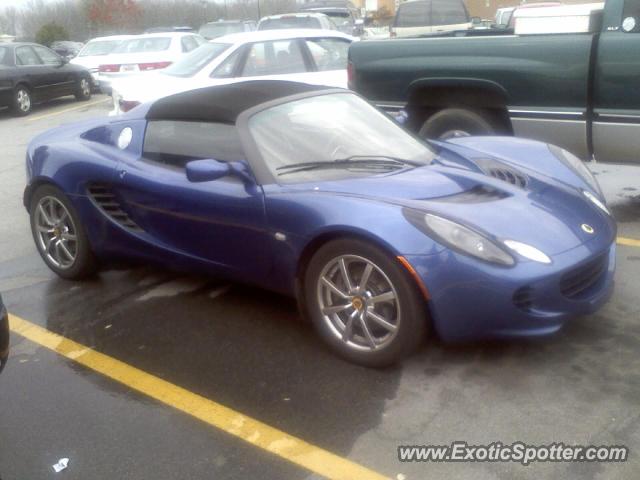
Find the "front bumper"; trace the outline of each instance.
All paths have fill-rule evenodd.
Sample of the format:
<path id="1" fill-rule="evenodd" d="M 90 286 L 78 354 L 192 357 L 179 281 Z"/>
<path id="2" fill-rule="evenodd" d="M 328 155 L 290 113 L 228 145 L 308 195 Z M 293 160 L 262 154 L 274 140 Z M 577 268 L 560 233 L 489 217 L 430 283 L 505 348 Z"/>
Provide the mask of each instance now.
<path id="1" fill-rule="evenodd" d="M 408 260 L 421 277 L 430 294 L 429 306 L 434 328 L 444 341 L 463 341 L 480 339 L 547 335 L 556 332 L 571 318 L 595 312 L 608 300 L 612 292 L 615 267 L 615 242 L 604 251 L 592 252 L 584 245 L 554 257 L 551 266 L 530 261 L 522 262 L 511 268 L 503 268 L 483 263 L 468 257 L 446 250 L 435 256 L 406 256 Z M 594 263 L 601 262 L 600 268 L 585 289 L 576 295 L 567 295 L 567 280 L 573 280 L 575 272 L 588 271 Z"/>

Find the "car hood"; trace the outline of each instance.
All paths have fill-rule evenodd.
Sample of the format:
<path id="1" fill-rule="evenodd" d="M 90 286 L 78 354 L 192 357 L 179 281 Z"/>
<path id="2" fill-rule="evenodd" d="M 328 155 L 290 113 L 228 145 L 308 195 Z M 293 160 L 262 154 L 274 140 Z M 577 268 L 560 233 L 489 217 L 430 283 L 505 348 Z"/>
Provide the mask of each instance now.
<path id="1" fill-rule="evenodd" d="M 293 192 L 300 192 L 357 197 L 368 202 L 394 204 L 400 207 L 433 213 L 461 223 L 482 232 L 494 240 L 501 241 L 509 239 L 526 243 L 540 249 L 548 255 L 555 255 L 587 243 L 593 251 L 599 251 L 609 246 L 615 237 L 615 224 L 613 220 L 588 201 L 579 190 L 548 178 L 543 175 L 527 174 L 525 186 L 514 185 L 510 182 L 489 176 L 471 163 L 465 166 L 447 161 L 446 156 L 437 157 L 432 165 L 399 171 L 395 173 L 368 177 L 289 186 Z M 590 234 L 581 229 L 584 223 L 593 227 L 594 233 Z M 514 172 L 513 167 L 508 167 L 508 171 Z M 498 162 L 490 164 L 497 167 Z"/>

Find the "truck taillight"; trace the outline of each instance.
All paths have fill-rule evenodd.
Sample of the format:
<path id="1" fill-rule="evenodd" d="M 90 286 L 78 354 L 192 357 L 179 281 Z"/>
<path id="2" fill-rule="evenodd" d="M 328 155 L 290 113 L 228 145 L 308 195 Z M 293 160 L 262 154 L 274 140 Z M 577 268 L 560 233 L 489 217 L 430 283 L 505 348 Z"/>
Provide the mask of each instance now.
<path id="1" fill-rule="evenodd" d="M 142 71 L 161 69 L 168 67 L 173 62 L 154 62 L 150 63 L 140 63 L 139 66 L 139 70 Z"/>
<path id="2" fill-rule="evenodd" d="M 118 102 L 119 106 L 119 109 L 123 112 L 127 112 L 139 105 L 140 105 L 140 102 L 136 101 L 128 101 L 120 99 Z"/>
<path id="3" fill-rule="evenodd" d="M 98 69 L 99 72 L 119 72 L 120 68 L 120 64 L 106 64 L 104 65 L 100 65 Z"/>
<path id="4" fill-rule="evenodd" d="M 356 75 L 355 68 L 352 62 L 350 61 L 349 60 L 347 68 L 348 82 L 349 87 L 353 86 L 355 83 Z"/>

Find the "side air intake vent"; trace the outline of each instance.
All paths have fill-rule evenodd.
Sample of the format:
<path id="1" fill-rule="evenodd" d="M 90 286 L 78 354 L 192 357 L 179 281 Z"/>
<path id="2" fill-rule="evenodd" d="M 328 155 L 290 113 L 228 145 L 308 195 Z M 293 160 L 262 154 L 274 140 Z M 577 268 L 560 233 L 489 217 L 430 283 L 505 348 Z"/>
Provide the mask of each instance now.
<path id="1" fill-rule="evenodd" d="M 488 159 L 476 161 L 478 165 L 485 173 L 485 174 L 495 178 L 506 182 L 523 189 L 527 187 L 529 180 L 526 175 L 516 169 L 496 161 Z"/>
<path id="2" fill-rule="evenodd" d="M 127 213 L 123 211 L 120 205 L 112 191 L 110 185 L 99 183 L 94 183 L 88 186 L 89 195 L 100 210 L 117 223 L 130 230 L 139 232 L 143 230 L 131 219 Z"/>
<path id="3" fill-rule="evenodd" d="M 527 286 L 519 289 L 514 293 L 513 298 L 513 302 L 516 307 L 527 312 L 531 310 L 533 303 L 532 296 L 533 298 L 533 290 L 531 286 Z"/>

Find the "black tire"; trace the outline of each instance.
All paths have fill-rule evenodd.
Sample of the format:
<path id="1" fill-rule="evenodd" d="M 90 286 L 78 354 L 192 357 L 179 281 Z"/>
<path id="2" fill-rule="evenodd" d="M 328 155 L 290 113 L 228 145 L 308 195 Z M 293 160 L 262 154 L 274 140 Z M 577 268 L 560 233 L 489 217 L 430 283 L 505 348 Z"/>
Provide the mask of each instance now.
<path id="1" fill-rule="evenodd" d="M 17 116 L 24 116 L 29 115 L 32 109 L 33 105 L 33 100 L 32 95 L 30 90 L 26 85 L 21 84 L 16 86 L 13 97 L 12 106 L 12 112 Z"/>
<path id="2" fill-rule="evenodd" d="M 77 280 L 85 278 L 97 272 L 97 261 L 92 251 L 90 243 L 76 210 L 74 206 L 60 189 L 52 185 L 46 184 L 37 188 L 30 201 L 29 210 L 32 235 L 38 251 L 47 266 L 60 277 L 71 280 Z M 48 200 L 52 198 L 57 200 L 66 210 L 71 220 L 73 228 L 68 231 L 75 236 L 74 247 L 75 257 L 69 265 L 63 266 L 56 265 L 45 252 L 37 225 L 38 220 L 36 212 L 42 200 Z"/>
<path id="3" fill-rule="evenodd" d="M 427 119 L 422 126 L 419 132 L 420 137 L 428 139 L 440 139 L 444 140 L 459 136 L 484 135 L 494 135 L 497 131 L 489 117 L 481 112 L 458 108 L 448 108 L 439 111 Z"/>
<path id="4" fill-rule="evenodd" d="M 414 281 L 395 258 L 376 246 L 361 240 L 346 238 L 332 241 L 324 245 L 314 254 L 305 272 L 304 283 L 305 302 L 308 315 L 320 335 L 333 351 L 347 360 L 368 367 L 385 367 L 396 363 L 412 353 L 425 340 L 428 324 L 428 316 L 426 303 Z M 324 302 L 321 277 L 328 275 L 327 268 L 343 256 L 362 259 L 375 264 L 386 277 L 386 279 L 378 273 L 371 274 L 372 289 L 375 289 L 376 277 L 383 283 L 388 280 L 392 289 L 396 295 L 391 304 L 383 302 L 381 308 L 378 303 L 369 306 L 368 300 L 384 292 L 386 287 L 372 294 L 368 291 L 363 296 L 366 300 L 364 306 L 360 305 L 364 318 L 368 318 L 369 309 L 373 307 L 374 313 L 381 314 L 379 309 L 389 309 L 396 321 L 396 330 L 384 344 L 384 337 L 378 348 L 366 349 L 365 335 L 359 319 L 354 321 L 353 341 L 345 342 L 335 322 L 336 314 L 346 319 L 351 314 L 358 314 L 355 307 L 348 307 L 352 310 L 325 316 L 322 312 L 321 302 Z M 363 272 L 357 277 L 358 259 L 349 265 L 354 281 L 362 282 Z M 375 329 L 383 334 L 388 333 L 376 322 L 368 320 L 368 328 L 375 338 Z M 343 336 L 348 324 L 345 320 L 341 325 Z M 362 343 L 358 345 L 358 337 L 362 338 Z M 350 303 L 352 299 L 343 301 Z"/>
<path id="5" fill-rule="evenodd" d="M 79 101 L 86 101 L 90 99 L 92 94 L 92 80 L 88 77 L 83 76 L 78 79 L 75 94 L 75 98 Z"/>

